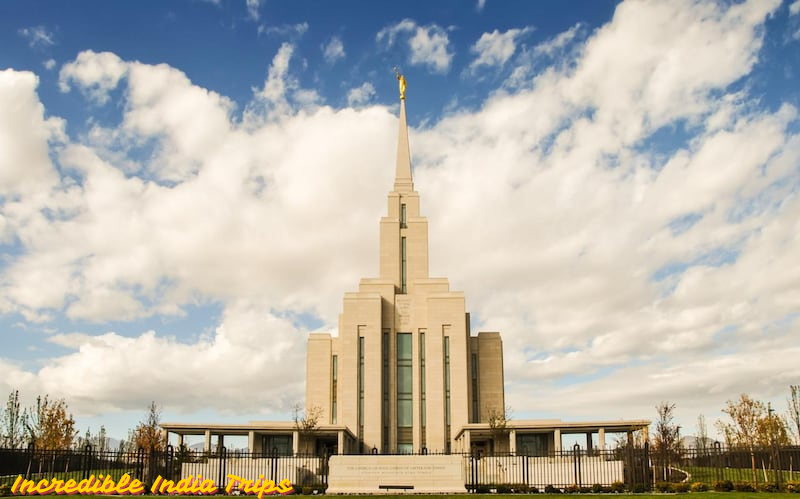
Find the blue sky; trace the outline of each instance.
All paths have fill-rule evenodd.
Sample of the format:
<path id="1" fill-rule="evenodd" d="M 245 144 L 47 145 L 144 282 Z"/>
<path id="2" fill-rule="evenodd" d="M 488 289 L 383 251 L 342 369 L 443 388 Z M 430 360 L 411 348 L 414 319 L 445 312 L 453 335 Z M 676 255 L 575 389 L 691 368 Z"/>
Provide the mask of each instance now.
<path id="1" fill-rule="evenodd" d="M 800 0 L 735 2 L 683 1 L 288 2 L 223 0 L 174 2 L 1 2 L 0 7 L 0 363 L 0 394 L 17 388 L 29 404 L 40 392 L 66 398 L 82 429 L 104 424 L 119 438 L 135 425 L 151 399 L 163 405 L 165 420 L 222 421 L 285 419 L 304 393 L 305 338 L 310 331 L 335 332 L 343 292 L 355 290 L 359 278 L 377 274 L 377 229 L 391 184 L 398 110 L 394 65 L 406 74 L 415 184 L 430 224 L 431 274 L 449 277 L 452 288 L 465 291 L 474 330 L 500 330 L 504 337 L 507 398 L 516 418 L 608 419 L 654 417 L 658 401 L 674 401 L 682 427 L 692 434 L 698 413 L 713 423 L 725 402 L 744 392 L 783 408 L 788 385 L 800 383 L 798 327 L 800 268 L 800 126 Z"/>

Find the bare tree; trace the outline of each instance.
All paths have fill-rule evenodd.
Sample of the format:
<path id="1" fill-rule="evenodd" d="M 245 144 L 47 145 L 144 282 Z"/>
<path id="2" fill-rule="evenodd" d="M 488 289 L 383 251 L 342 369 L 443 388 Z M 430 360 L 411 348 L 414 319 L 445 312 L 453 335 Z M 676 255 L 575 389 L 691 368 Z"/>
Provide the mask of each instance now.
<path id="1" fill-rule="evenodd" d="M 800 446 L 800 385 L 790 385 L 789 389 L 790 391 L 790 396 L 787 400 L 787 410 L 788 420 L 791 424 L 790 429 L 794 435 L 796 443 Z"/>
<path id="2" fill-rule="evenodd" d="M 319 428 L 321 421 L 323 412 L 321 407 L 317 406 L 312 406 L 304 408 L 299 404 L 295 404 L 293 408 L 293 418 L 295 427 L 298 431 L 300 438 L 306 452 L 309 452 L 309 448 L 312 438 Z"/>
<path id="3" fill-rule="evenodd" d="M 510 406 L 506 405 L 502 410 L 495 408 L 491 408 L 487 414 L 487 422 L 488 422 L 492 439 L 492 452 L 506 438 L 510 431 L 509 427 L 509 423 L 512 418 L 512 414 L 513 412 Z"/>
<path id="4" fill-rule="evenodd" d="M 24 444 L 25 433 L 24 416 L 20 406 L 18 390 L 14 390 L 9 394 L 7 403 L 2 415 L 0 431 L 0 446 L 13 449 L 22 448 Z"/>
<path id="5" fill-rule="evenodd" d="M 140 421 L 136 428 L 133 430 L 132 441 L 136 448 L 142 448 L 148 450 L 162 451 L 166 449 L 167 443 L 166 436 L 160 427 L 160 422 L 161 410 L 153 400 L 148 408 L 148 411 L 144 420 Z"/>
<path id="6" fill-rule="evenodd" d="M 696 447 L 704 453 L 707 448 L 710 441 L 708 437 L 707 425 L 705 418 L 703 414 L 699 414 L 697 421 Z"/>
<path id="7" fill-rule="evenodd" d="M 682 447 L 680 433 L 680 427 L 676 424 L 674 412 L 676 404 L 663 401 L 656 406 L 658 417 L 654 439 L 654 458 L 659 461 L 663 469 L 664 480 L 668 482 L 670 474 L 671 463 L 679 457 L 682 451 Z"/>

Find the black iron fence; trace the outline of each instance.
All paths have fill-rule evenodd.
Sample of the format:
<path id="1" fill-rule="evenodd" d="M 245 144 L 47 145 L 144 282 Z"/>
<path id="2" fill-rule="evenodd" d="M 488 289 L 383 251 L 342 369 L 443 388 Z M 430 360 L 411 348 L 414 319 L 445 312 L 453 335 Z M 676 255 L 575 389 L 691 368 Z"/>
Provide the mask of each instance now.
<path id="1" fill-rule="evenodd" d="M 605 491 L 644 491 L 661 482 L 702 482 L 710 486 L 723 481 L 771 484 L 779 488 L 789 482 L 800 482 L 800 446 L 750 451 L 746 449 L 726 449 L 718 444 L 704 449 L 689 449 L 667 452 L 632 446 L 608 450 L 584 449 L 577 445 L 570 449 L 541 456 L 518 454 L 462 454 L 465 487 L 472 492 L 501 492 L 558 489 Z M 287 479 L 297 492 L 324 492 L 328 484 L 329 455 L 285 455 L 231 451 L 223 447 L 213 452 L 197 451 L 169 446 L 166 451 L 100 452 L 89 446 L 76 450 L 0 449 L 0 485 L 12 485 L 19 476 L 29 480 L 82 480 L 103 475 L 117 482 L 125 474 L 142 482 L 148 492 L 158 478 L 176 483 L 191 476 L 196 480 L 212 480 L 221 494 L 230 484 L 232 491 L 238 489 L 237 477 L 246 480 L 278 483 Z"/>

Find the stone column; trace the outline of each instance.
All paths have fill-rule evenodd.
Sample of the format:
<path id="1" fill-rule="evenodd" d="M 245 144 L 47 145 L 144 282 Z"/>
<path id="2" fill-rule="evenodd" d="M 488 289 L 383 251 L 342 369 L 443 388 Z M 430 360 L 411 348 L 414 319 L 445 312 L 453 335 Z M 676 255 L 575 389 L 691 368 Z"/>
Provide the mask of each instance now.
<path id="1" fill-rule="evenodd" d="M 561 444 L 561 430 L 559 429 L 555 429 L 554 432 L 554 451 L 559 453 L 562 449 Z"/>
<path id="2" fill-rule="evenodd" d="M 508 436 L 509 440 L 509 452 L 513 454 L 517 453 L 516 452 L 516 430 L 511 429 Z"/>
<path id="3" fill-rule="evenodd" d="M 606 449 L 605 434 L 605 429 L 603 428 L 599 428 L 598 431 L 598 445 L 600 450 L 603 451 Z"/>
<path id="4" fill-rule="evenodd" d="M 205 430 L 205 436 L 204 451 L 206 452 L 210 452 L 211 450 L 211 430 Z"/>
<path id="5" fill-rule="evenodd" d="M 344 444 L 345 446 L 344 431 L 340 429 L 337 433 L 337 454 L 341 455 L 344 454 Z"/>
<path id="6" fill-rule="evenodd" d="M 292 443 L 293 449 L 293 454 L 296 455 L 299 453 L 299 432 L 295 429 L 292 433 L 293 445 Z"/>
<path id="7" fill-rule="evenodd" d="M 592 432 L 590 431 L 586 433 L 586 448 L 587 452 L 591 451 L 592 449 Z"/>
<path id="8" fill-rule="evenodd" d="M 248 432 L 248 450 L 251 454 L 255 452 L 255 432 L 251 430 L 251 431 Z"/>

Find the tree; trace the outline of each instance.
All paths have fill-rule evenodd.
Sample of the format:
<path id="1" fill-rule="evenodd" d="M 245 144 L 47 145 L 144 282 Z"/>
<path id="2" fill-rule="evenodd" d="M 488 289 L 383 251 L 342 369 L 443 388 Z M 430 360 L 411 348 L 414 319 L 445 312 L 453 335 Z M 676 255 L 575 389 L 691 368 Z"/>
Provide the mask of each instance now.
<path id="1" fill-rule="evenodd" d="M 310 445 L 311 437 L 317 432 L 322 416 L 322 411 L 321 407 L 317 406 L 306 407 L 304 410 L 299 403 L 294 405 L 293 410 L 293 419 L 306 452 L 309 452 L 308 446 Z"/>
<path id="2" fill-rule="evenodd" d="M 503 441 L 509 433 L 509 429 L 508 426 L 512 416 L 512 410 L 509 406 L 505 406 L 501 411 L 496 408 L 492 408 L 488 411 L 487 420 L 492 438 L 492 450 L 499 446 L 499 443 Z"/>
<path id="3" fill-rule="evenodd" d="M 707 427 L 705 418 L 703 414 L 699 414 L 697 421 L 696 447 L 704 452 L 707 448 L 710 442 L 708 435 Z"/>
<path id="4" fill-rule="evenodd" d="M 795 438 L 796 443 L 800 446 L 800 385 L 790 385 L 789 389 L 790 391 L 790 396 L 787 400 L 788 410 L 787 408 L 788 421 L 790 421 L 792 426 L 790 428 Z"/>
<path id="5" fill-rule="evenodd" d="M 757 427 L 757 446 L 764 448 L 771 448 L 776 445 L 780 447 L 791 445 L 791 441 L 787 427 L 786 421 L 773 410 L 770 408 L 765 416 L 759 419 Z"/>
<path id="6" fill-rule="evenodd" d="M 755 453 L 755 449 L 758 444 L 759 422 L 765 416 L 766 408 L 762 402 L 752 399 L 746 394 L 742 394 L 739 400 L 735 402 L 730 400 L 726 401 L 727 407 L 721 411 L 730 417 L 731 422 L 725 423 L 721 421 L 717 422 L 718 427 L 725 436 L 726 444 L 730 447 L 743 447 L 750 451 L 753 482 L 757 482 Z"/>
<path id="7" fill-rule="evenodd" d="M 26 430 L 30 440 L 39 449 L 45 450 L 56 449 L 70 449 L 77 432 L 72 414 L 68 414 L 66 402 L 62 399 L 51 401 L 46 395 L 37 397 L 36 406 L 26 409 L 24 418 Z"/>
<path id="8" fill-rule="evenodd" d="M 19 396 L 19 390 L 14 390 L 9 394 L 7 403 L 2 416 L 0 431 L 0 446 L 13 449 L 22 448 L 24 445 L 25 432 L 24 419 L 24 415 L 20 407 Z"/>
<path id="9" fill-rule="evenodd" d="M 141 448 L 148 450 L 162 451 L 166 449 L 167 443 L 166 434 L 160 429 L 160 421 L 161 411 L 153 400 L 148 408 L 148 411 L 144 420 L 140 421 L 133 432 L 132 440 L 136 449 Z"/>
<path id="10" fill-rule="evenodd" d="M 674 412 L 676 404 L 662 401 L 655 407 L 658 414 L 658 419 L 656 423 L 656 429 L 654 437 L 654 458 L 659 461 L 663 468 L 664 480 L 669 482 L 671 463 L 679 458 L 682 451 L 682 446 L 680 434 L 680 428 L 675 422 Z"/>

